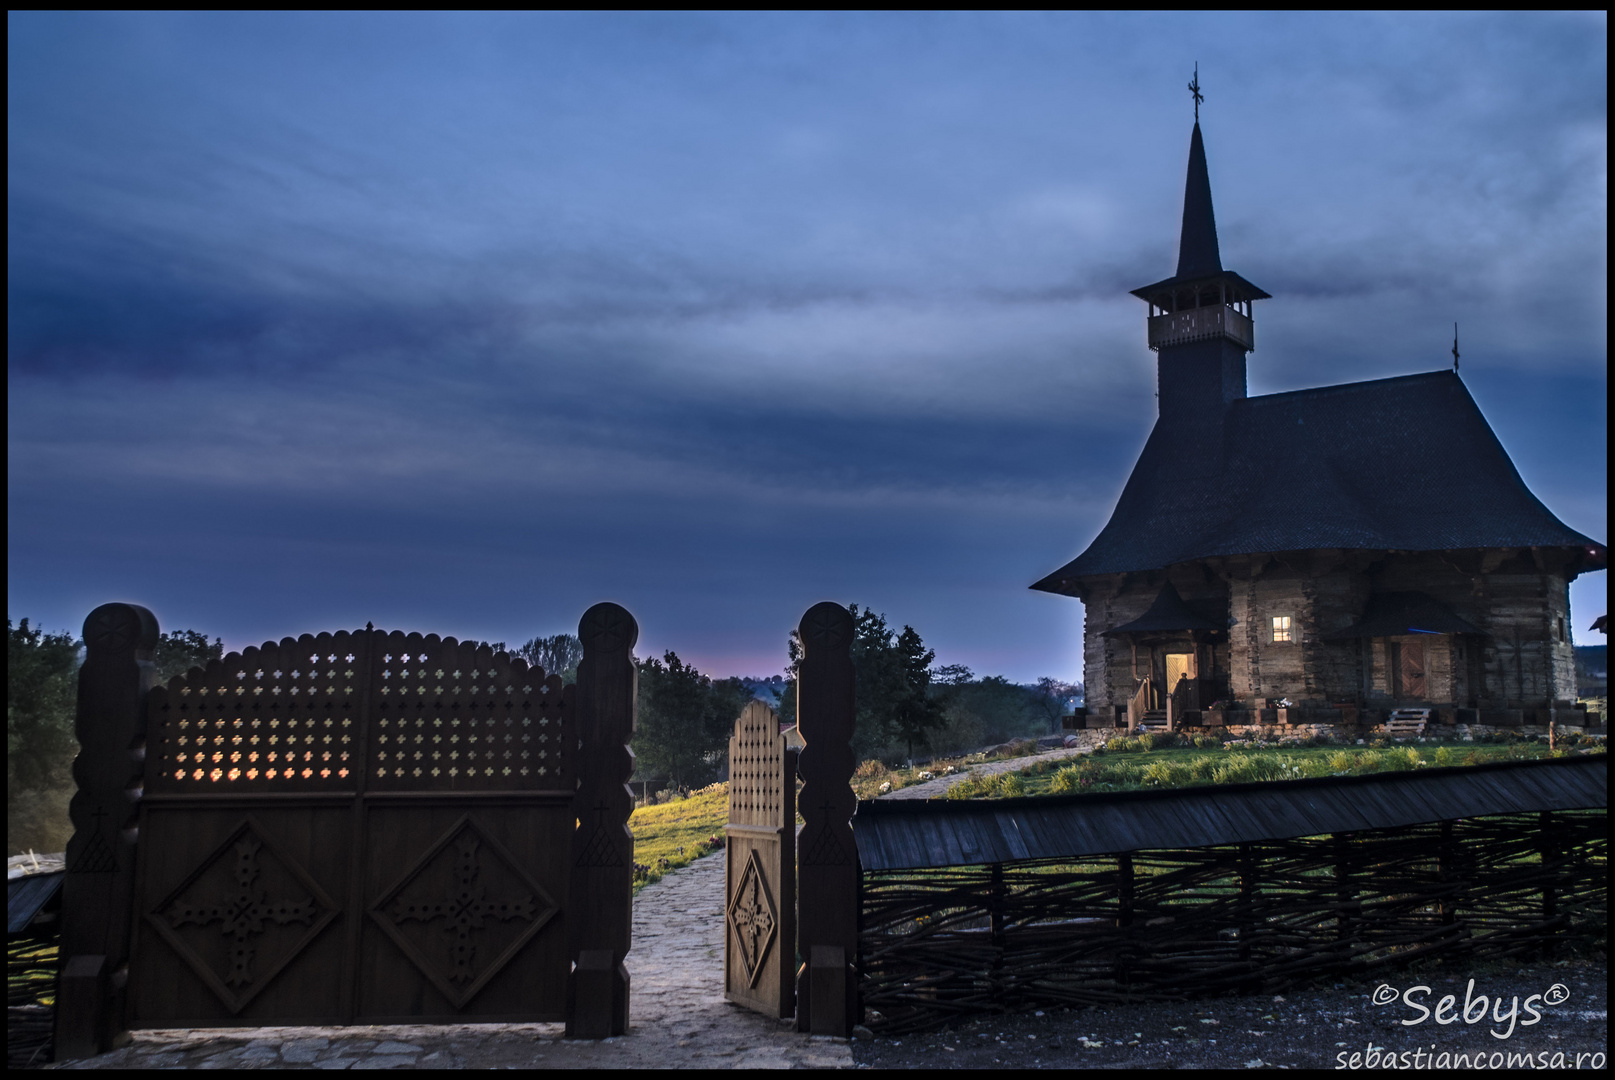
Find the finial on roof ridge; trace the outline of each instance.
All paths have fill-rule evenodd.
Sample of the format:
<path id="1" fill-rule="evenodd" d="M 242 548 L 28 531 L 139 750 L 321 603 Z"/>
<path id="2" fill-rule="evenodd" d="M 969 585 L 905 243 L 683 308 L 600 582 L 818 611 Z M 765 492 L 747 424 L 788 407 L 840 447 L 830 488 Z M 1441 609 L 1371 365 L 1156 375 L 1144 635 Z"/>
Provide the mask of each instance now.
<path id="1" fill-rule="evenodd" d="M 1198 63 L 1196 60 L 1194 72 L 1194 78 L 1188 86 L 1193 98 L 1194 104 L 1194 113 L 1195 123 L 1198 124 L 1198 108 L 1204 99 L 1198 81 Z"/>

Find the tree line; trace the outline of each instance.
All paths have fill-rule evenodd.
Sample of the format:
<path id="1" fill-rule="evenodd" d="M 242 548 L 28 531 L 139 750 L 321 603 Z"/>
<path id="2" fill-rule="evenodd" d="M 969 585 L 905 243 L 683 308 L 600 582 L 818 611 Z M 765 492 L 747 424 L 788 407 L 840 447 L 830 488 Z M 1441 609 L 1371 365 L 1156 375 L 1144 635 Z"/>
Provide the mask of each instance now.
<path id="1" fill-rule="evenodd" d="M 851 651 L 856 675 L 858 710 L 853 749 L 858 760 L 877 758 L 893 763 L 920 753 L 951 754 L 1058 730 L 1060 717 L 1081 687 L 1045 677 L 1034 686 L 1017 685 L 999 676 L 978 677 L 963 665 L 932 666 L 936 656 L 912 626 L 892 627 L 884 614 L 850 604 L 855 630 Z M 13 849 L 60 850 L 66 839 L 66 803 L 71 794 L 71 760 L 77 749 L 73 733 L 77 670 L 82 661 L 82 643 L 71 634 L 46 632 L 23 619 L 15 626 L 8 618 L 8 844 Z M 635 661 L 638 671 L 638 724 L 631 745 L 636 757 L 636 776 L 688 789 L 705 785 L 727 774 L 727 742 L 737 717 L 754 695 L 778 700 L 782 725 L 794 724 L 801 645 L 794 630 L 786 641 L 787 665 L 782 679 L 714 678 L 683 662 L 675 652 Z M 153 657 L 161 683 L 223 656 L 223 641 L 187 628 L 162 634 Z M 574 684 L 583 647 L 575 635 L 562 634 L 534 638 L 512 649 L 502 642 L 475 642 L 519 657 Z"/>
<path id="2" fill-rule="evenodd" d="M 896 631 L 883 614 L 854 604 L 847 606 L 854 622 L 854 635 L 850 650 L 858 692 L 853 749 L 857 760 L 912 760 L 918 752 L 942 755 L 962 753 L 1019 738 L 1036 737 L 1060 730 L 1061 718 L 1083 691 L 1081 686 L 1044 676 L 1031 686 L 1016 684 L 1001 676 L 977 677 L 967 666 L 954 664 L 932 667 L 935 656 L 911 625 Z M 802 654 L 800 639 L 794 629 L 787 640 L 788 681 L 779 706 L 782 722 L 794 724 L 796 716 L 796 678 Z"/>
<path id="3" fill-rule="evenodd" d="M 83 643 L 70 633 L 52 633 L 31 625 L 26 617 L 14 625 L 8 617 L 8 846 L 13 853 L 23 850 L 58 851 L 64 848 L 69 829 L 66 811 L 72 793 L 71 764 L 77 749 L 74 727 L 77 692 L 77 674 L 83 658 Z M 160 683 L 223 656 L 223 641 L 192 630 L 179 630 L 160 634 L 153 658 Z"/>

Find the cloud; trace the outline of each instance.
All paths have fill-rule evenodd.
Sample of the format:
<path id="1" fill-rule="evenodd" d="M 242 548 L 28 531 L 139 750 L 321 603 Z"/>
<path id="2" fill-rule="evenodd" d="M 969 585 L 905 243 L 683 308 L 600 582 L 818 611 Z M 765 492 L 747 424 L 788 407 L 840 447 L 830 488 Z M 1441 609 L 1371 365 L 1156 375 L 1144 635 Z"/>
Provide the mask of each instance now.
<path id="1" fill-rule="evenodd" d="M 1023 587 L 1076 553 L 1102 524 L 1153 419 L 1154 363 L 1132 288 L 1166 275 L 1175 262 L 1188 124 L 1180 69 L 1203 57 L 1204 121 L 1225 262 L 1275 295 L 1258 306 L 1252 393 L 1445 367 L 1453 320 L 1462 324 L 1465 376 L 1538 493 L 1583 523 L 1604 513 L 1602 449 L 1607 338 L 1606 20 L 1554 15 L 631 15 L 22 15 L 8 19 L 8 420 L 13 600 L 41 612 L 143 591 L 192 624 L 257 637 L 309 619 L 417 619 L 448 632 L 509 638 L 565 628 L 592 596 L 632 599 L 652 641 L 708 657 L 759 657 L 815 598 L 875 603 L 977 669 L 1074 676 L 1080 606 Z"/>

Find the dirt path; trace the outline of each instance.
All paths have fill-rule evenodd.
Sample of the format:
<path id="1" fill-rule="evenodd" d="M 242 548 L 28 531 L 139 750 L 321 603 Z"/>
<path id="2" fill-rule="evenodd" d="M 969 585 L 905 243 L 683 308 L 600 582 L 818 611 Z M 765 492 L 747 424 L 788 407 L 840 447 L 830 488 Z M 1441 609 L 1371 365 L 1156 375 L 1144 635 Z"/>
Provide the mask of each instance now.
<path id="1" fill-rule="evenodd" d="M 1091 747 L 1058 748 L 1023 757 L 1000 760 L 974 765 L 967 770 L 905 787 L 877 797 L 884 799 L 926 799 L 943 797 L 948 789 L 967 778 L 1016 771 L 1034 763 L 1072 758 L 1091 752 Z"/>
<path id="2" fill-rule="evenodd" d="M 720 853 L 699 860 L 642 889 L 634 904 L 634 944 L 626 962 L 631 976 L 631 1028 L 628 1036 L 594 1042 L 563 1039 L 561 1024 L 218 1029 L 138 1032 L 132 1045 L 87 1062 L 65 1063 L 57 1068 L 318 1068 L 322 1069 L 457 1068 L 743 1068 L 850 1067 L 853 1063 L 848 1042 L 796 1033 L 791 1026 L 732 1006 L 722 997 L 724 859 Z"/>

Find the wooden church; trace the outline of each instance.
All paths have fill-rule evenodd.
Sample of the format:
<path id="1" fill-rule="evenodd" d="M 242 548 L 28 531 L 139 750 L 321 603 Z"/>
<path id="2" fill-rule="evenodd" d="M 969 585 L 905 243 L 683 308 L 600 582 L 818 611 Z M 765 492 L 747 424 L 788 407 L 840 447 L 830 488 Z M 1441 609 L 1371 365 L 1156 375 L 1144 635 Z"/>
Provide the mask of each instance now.
<path id="1" fill-rule="evenodd" d="M 1378 723 L 1402 708 L 1437 721 L 1500 725 L 1578 723 L 1568 586 L 1579 573 L 1607 568 L 1606 547 L 1564 525 L 1529 491 L 1455 369 L 1256 397 L 1246 396 L 1246 355 L 1254 349 L 1253 304 L 1270 295 L 1221 264 L 1203 139 L 1197 120 L 1191 138 L 1177 273 L 1132 292 L 1148 305 L 1148 346 L 1157 354 L 1159 416 L 1107 525 L 1081 554 L 1031 587 L 1079 598 L 1085 606 L 1084 661 L 1088 724 Z"/>

